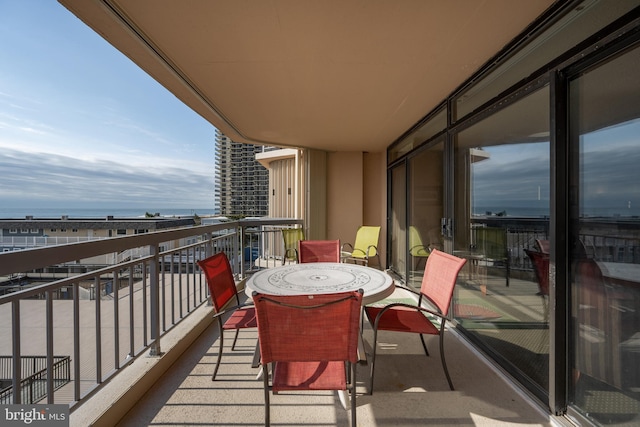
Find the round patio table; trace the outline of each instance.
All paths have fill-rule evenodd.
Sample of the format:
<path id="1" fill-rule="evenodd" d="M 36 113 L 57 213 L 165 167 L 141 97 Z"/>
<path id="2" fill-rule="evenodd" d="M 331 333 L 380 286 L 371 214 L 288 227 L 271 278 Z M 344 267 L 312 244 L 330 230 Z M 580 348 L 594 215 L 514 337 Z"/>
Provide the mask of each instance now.
<path id="1" fill-rule="evenodd" d="M 314 263 L 290 264 L 259 271 L 248 278 L 246 285 L 245 293 L 250 297 L 254 291 L 265 294 L 278 295 L 290 295 L 336 293 L 363 289 L 363 305 L 369 304 L 388 297 L 393 293 L 395 287 L 392 277 L 383 271 L 370 267 L 355 264 L 343 263 L 323 263 Z"/>

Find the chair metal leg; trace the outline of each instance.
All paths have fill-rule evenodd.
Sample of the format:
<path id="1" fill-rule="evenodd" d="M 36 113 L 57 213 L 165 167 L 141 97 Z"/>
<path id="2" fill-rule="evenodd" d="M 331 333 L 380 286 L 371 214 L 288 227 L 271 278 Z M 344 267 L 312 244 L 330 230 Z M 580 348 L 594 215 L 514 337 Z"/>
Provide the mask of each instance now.
<path id="1" fill-rule="evenodd" d="M 270 427 L 270 407 L 269 384 L 269 373 L 268 364 L 262 364 L 263 372 L 263 380 L 265 400 L 265 427 Z"/>
<path id="2" fill-rule="evenodd" d="M 350 363 L 351 367 L 350 389 L 351 405 L 351 427 L 357 427 L 356 418 L 356 369 L 357 363 Z"/>
<path id="3" fill-rule="evenodd" d="M 232 345 L 232 350 L 235 350 L 235 348 L 239 333 L 239 329 L 236 329 L 234 339 Z"/>
<path id="4" fill-rule="evenodd" d="M 356 368 L 357 363 L 352 363 L 351 368 L 353 371 L 351 375 L 351 427 L 357 427 L 358 423 L 356 421 L 356 407 L 357 409 L 356 400 Z"/>
<path id="5" fill-rule="evenodd" d="M 224 341 L 223 329 L 221 321 L 221 319 L 218 319 L 219 331 L 219 348 L 216 365 L 212 376 L 212 381 L 215 381 L 218 370 L 221 360 L 223 349 L 223 339 Z"/>
<path id="6" fill-rule="evenodd" d="M 374 374 L 376 354 L 377 344 L 377 331 L 374 327 L 373 343 L 372 348 L 373 346 L 372 353 L 371 362 L 369 387 L 368 394 L 371 395 L 373 394 Z"/>
<path id="7" fill-rule="evenodd" d="M 440 350 L 441 360 L 444 372 L 451 390 L 453 391 L 454 387 L 446 364 L 444 352 L 444 320 L 443 323 L 442 329 L 440 335 Z"/>
<path id="8" fill-rule="evenodd" d="M 423 334 L 419 334 L 423 347 L 425 351 L 426 356 L 429 357 L 430 355 L 427 348 L 426 343 L 424 339 L 424 338 Z"/>

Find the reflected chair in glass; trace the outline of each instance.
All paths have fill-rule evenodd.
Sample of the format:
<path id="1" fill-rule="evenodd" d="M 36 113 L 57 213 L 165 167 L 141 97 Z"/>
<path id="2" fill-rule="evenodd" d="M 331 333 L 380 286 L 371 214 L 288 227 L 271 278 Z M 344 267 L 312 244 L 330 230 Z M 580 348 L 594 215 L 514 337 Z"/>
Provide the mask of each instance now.
<path id="1" fill-rule="evenodd" d="M 299 243 L 298 254 L 300 263 L 327 262 L 340 262 L 340 240 L 301 240 Z"/>
<path id="2" fill-rule="evenodd" d="M 409 252 L 411 256 L 418 259 L 418 261 L 415 268 L 419 270 L 421 261 L 425 262 L 428 257 L 430 253 L 429 248 L 423 244 L 419 230 L 414 226 L 409 226 Z"/>
<path id="3" fill-rule="evenodd" d="M 505 229 L 497 227 L 481 227 L 475 229 L 475 244 L 474 253 L 478 256 L 482 257 L 478 260 L 484 262 L 489 271 L 489 264 L 494 268 L 499 268 L 501 264 L 505 266 L 506 286 L 509 287 L 510 273 L 510 256 L 507 241 L 507 234 Z"/>
<path id="4" fill-rule="evenodd" d="M 286 261 L 293 262 L 299 262 L 298 249 L 298 242 L 305 239 L 304 232 L 302 228 L 290 228 L 288 229 L 282 229 L 282 234 L 284 246 L 284 253 L 282 261 L 282 265 L 284 265 Z"/>
<path id="5" fill-rule="evenodd" d="M 549 254 L 537 251 L 526 249 L 523 250 L 531 260 L 538 285 L 538 290 L 537 295 L 541 296 L 543 300 L 544 322 L 546 323 L 548 319 L 548 307 L 549 285 Z"/>
<path id="6" fill-rule="evenodd" d="M 351 426 L 356 427 L 356 367 L 358 363 L 358 344 L 361 308 L 363 292 L 358 291 L 328 294 L 281 296 L 253 293 L 253 299 L 258 319 L 258 335 L 263 376 L 265 403 L 265 425 L 270 426 L 270 392 L 322 390 L 349 390 L 351 398 Z M 272 369 L 269 376 L 269 365 Z"/>
<path id="7" fill-rule="evenodd" d="M 535 242 L 539 252 L 545 253 L 548 254 L 550 253 L 550 244 L 549 240 L 543 239 L 536 239 Z"/>
<path id="8" fill-rule="evenodd" d="M 379 239 L 380 226 L 361 226 L 357 231 L 355 241 L 353 244 L 349 243 L 343 243 L 341 250 L 341 262 L 348 262 L 361 263 L 367 267 L 371 258 L 376 257 L 379 265 L 380 265 L 380 259 L 377 247 Z"/>
<path id="9" fill-rule="evenodd" d="M 214 318 L 217 322 L 219 327 L 219 349 L 216 363 L 211 381 L 215 380 L 219 368 L 224 347 L 224 330 L 236 330 L 232 346 L 234 351 L 240 329 L 256 328 L 257 324 L 254 306 L 250 304 L 240 304 L 239 293 L 244 291 L 238 291 L 228 259 L 224 252 L 220 252 L 203 260 L 198 260 L 197 263 L 205 275 L 209 290 L 214 311 Z M 230 313 L 229 317 L 223 322 L 223 317 Z M 233 302 L 235 305 L 227 306 Z"/>
<path id="10" fill-rule="evenodd" d="M 370 363 L 370 375 L 369 394 L 373 393 L 378 331 L 388 331 L 414 333 L 419 334 L 426 357 L 429 353 L 424 338 L 424 334 L 439 335 L 440 353 L 443 369 L 451 390 L 455 390 L 447 368 L 444 351 L 444 336 L 446 320 L 451 320 L 448 316 L 454 289 L 458 275 L 467 260 L 434 249 L 427 260 L 420 290 L 419 292 L 411 288 L 395 286 L 399 289 L 403 289 L 416 295 L 418 300 L 416 305 L 400 302 L 396 302 L 381 306 L 366 306 L 364 310 L 367 318 L 373 328 L 373 334 L 372 355 Z M 438 328 L 435 323 L 440 323 Z"/>

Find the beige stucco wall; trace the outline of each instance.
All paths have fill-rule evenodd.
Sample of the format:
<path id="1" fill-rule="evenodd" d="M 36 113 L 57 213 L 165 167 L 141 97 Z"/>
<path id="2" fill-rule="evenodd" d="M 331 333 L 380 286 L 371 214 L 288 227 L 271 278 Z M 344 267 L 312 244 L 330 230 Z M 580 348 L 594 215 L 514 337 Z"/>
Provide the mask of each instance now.
<path id="1" fill-rule="evenodd" d="M 384 267 L 385 262 L 386 232 L 385 215 L 386 209 L 386 175 L 385 157 L 383 153 L 341 152 L 328 153 L 327 160 L 327 239 L 340 239 L 341 243 L 347 242 L 353 243 L 358 227 L 362 225 L 378 225 L 382 227 L 380 235 L 379 248 L 381 261 Z"/>

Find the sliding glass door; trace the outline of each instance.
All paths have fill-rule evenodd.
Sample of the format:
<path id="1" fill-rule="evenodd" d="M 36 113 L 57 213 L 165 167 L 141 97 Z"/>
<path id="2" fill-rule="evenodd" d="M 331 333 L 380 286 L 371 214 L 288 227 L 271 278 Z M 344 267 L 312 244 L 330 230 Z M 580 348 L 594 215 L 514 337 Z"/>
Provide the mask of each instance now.
<path id="1" fill-rule="evenodd" d="M 470 337 L 515 375 L 527 383 L 542 400 L 546 399 L 549 381 L 549 328 L 548 243 L 550 192 L 549 88 L 545 86 L 498 111 L 455 135 L 454 144 L 454 254 L 467 259 L 467 263 L 459 278 L 454 301 L 454 315 L 459 324 Z M 542 260 L 534 259 L 539 254 Z"/>
<path id="2" fill-rule="evenodd" d="M 444 147 L 444 140 L 441 139 L 419 152 L 409 160 L 409 205 L 407 247 L 408 272 L 407 270 L 408 283 L 415 287 L 419 288 L 421 283 L 428 254 L 433 249 L 443 250 L 444 245 L 440 227 L 444 206 L 444 175 L 443 171 L 444 165 L 443 157 Z"/>
<path id="3" fill-rule="evenodd" d="M 640 48 L 636 48 L 579 74 L 569 85 L 570 136 L 572 156 L 571 239 L 571 342 L 572 347 L 570 401 L 579 414 L 602 425 L 638 425 L 640 421 L 640 341 L 640 81 Z"/>

